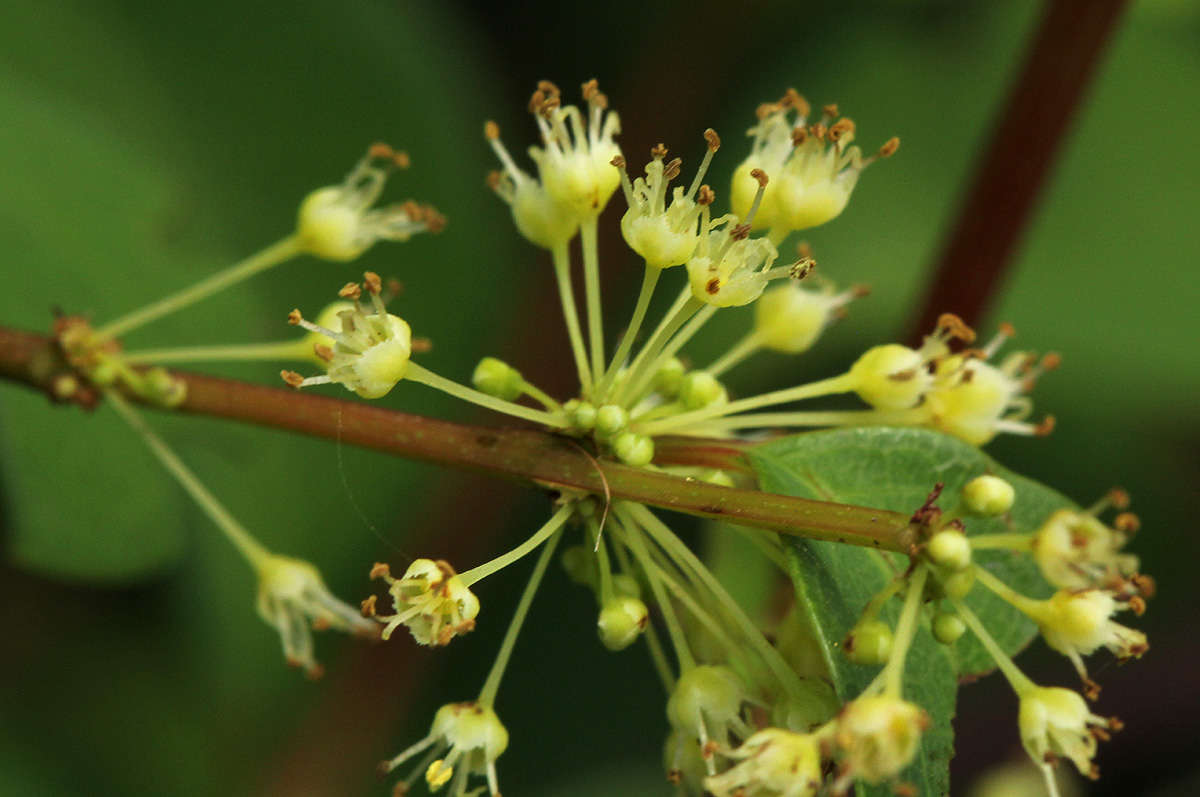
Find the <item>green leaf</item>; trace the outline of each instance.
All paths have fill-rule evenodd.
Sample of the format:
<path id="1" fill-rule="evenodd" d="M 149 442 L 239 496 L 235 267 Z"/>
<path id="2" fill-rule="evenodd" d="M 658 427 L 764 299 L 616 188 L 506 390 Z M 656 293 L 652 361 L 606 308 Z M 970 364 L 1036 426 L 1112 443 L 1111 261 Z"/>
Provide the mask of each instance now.
<path id="1" fill-rule="evenodd" d="M 965 482 L 988 471 L 1013 483 L 1018 497 L 1008 519 L 966 518 L 968 534 L 1034 531 L 1053 511 L 1072 504 L 1054 491 L 1008 471 L 975 448 L 956 439 L 929 430 L 876 428 L 816 432 L 787 437 L 758 446 L 749 455 L 764 490 L 795 496 L 870 506 L 909 513 L 921 505 L 936 482 L 945 484 L 941 506 L 950 510 Z M 827 653 L 827 662 L 841 700 L 852 699 L 875 676 L 876 669 L 853 664 L 835 651 L 870 598 L 907 562 L 899 555 L 832 543 L 798 540 L 791 544 L 793 575 L 799 600 L 807 605 L 814 628 Z M 920 757 L 901 778 L 915 783 L 922 794 L 948 793 L 948 763 L 953 751 L 951 721 L 954 712 L 955 677 L 977 676 L 995 667 L 978 642 L 967 634 L 951 648 L 937 644 L 925 628 L 919 631 L 906 666 L 905 696 L 927 708 L 935 723 L 925 737 Z M 1037 630 L 1029 620 L 979 586 L 966 598 L 1006 651 L 1016 653 L 1031 640 Z M 1040 597 L 1050 592 L 1030 556 L 988 550 L 977 555 L 975 561 L 1021 592 Z M 884 616 L 894 621 L 899 601 L 891 601 Z"/>

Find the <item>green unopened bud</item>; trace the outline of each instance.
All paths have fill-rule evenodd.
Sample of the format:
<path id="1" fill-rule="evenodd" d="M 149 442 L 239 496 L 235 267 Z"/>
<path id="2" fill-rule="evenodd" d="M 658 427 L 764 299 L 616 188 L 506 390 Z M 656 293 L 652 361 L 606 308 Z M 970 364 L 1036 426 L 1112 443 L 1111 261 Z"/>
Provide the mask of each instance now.
<path id="1" fill-rule="evenodd" d="M 565 549 L 561 556 L 561 562 L 564 569 L 570 579 L 577 584 L 595 589 L 596 583 L 596 576 L 595 555 L 583 545 L 574 545 Z"/>
<path id="2" fill-rule="evenodd" d="M 564 409 L 572 429 L 581 432 L 589 432 L 595 427 L 597 416 L 597 411 L 594 405 L 588 402 L 575 399 L 571 399 L 564 404 Z"/>
<path id="3" fill-rule="evenodd" d="M 934 534 L 928 544 L 927 552 L 930 560 L 934 563 L 953 571 L 961 571 L 967 568 L 971 562 L 971 545 L 965 534 L 957 530 L 947 529 Z"/>
<path id="4" fill-rule="evenodd" d="M 887 661 L 891 652 L 893 641 L 893 633 L 890 627 L 882 621 L 870 620 L 858 623 L 849 633 L 843 643 L 843 652 L 853 662 L 864 665 L 881 665 Z"/>
<path id="5" fill-rule="evenodd" d="M 101 386 L 109 386 L 115 383 L 119 377 L 120 372 L 118 367 L 112 362 L 108 360 L 104 360 L 88 372 L 88 378 L 95 384 Z"/>
<path id="6" fill-rule="evenodd" d="M 145 397 L 150 401 L 161 406 L 173 408 L 179 406 L 186 397 L 187 391 L 186 384 L 183 380 L 173 376 L 165 368 L 157 367 L 145 372 L 144 381 Z"/>
<path id="7" fill-rule="evenodd" d="M 1009 511 L 1014 503 L 1015 491 L 1010 483 L 998 477 L 990 475 L 982 475 L 973 479 L 964 486 L 962 496 L 964 503 L 971 512 L 978 515 L 989 516 L 1001 515 Z"/>
<path id="8" fill-rule="evenodd" d="M 675 357 L 671 357 L 655 374 L 653 385 L 656 392 L 668 399 L 674 399 L 678 394 L 686 369 L 682 361 Z"/>
<path id="9" fill-rule="evenodd" d="M 643 602 L 636 598 L 622 596 L 614 598 L 604 605 L 600 613 L 597 624 L 599 636 L 605 647 L 613 651 L 622 650 L 634 642 L 647 625 L 649 616 L 647 608 Z"/>
<path id="10" fill-rule="evenodd" d="M 618 434 L 624 430 L 628 423 L 628 413 L 623 407 L 613 404 L 602 405 L 596 412 L 595 423 L 595 430 L 601 437 L 611 437 Z"/>
<path id="11" fill-rule="evenodd" d="M 947 598 L 961 599 L 969 593 L 975 582 L 975 575 L 973 569 L 965 569 L 942 579 L 941 584 L 942 591 Z"/>
<path id="12" fill-rule="evenodd" d="M 624 463 L 636 467 L 642 467 L 649 464 L 652 460 L 654 455 L 654 444 L 651 438 L 645 435 L 626 431 L 616 437 L 612 445 L 614 454 Z"/>
<path id="13" fill-rule="evenodd" d="M 728 398 L 725 389 L 713 375 L 705 371 L 693 371 L 682 378 L 678 396 L 678 400 L 689 410 L 697 410 L 718 403 L 722 403 Z"/>
<path id="14" fill-rule="evenodd" d="M 520 372 L 506 363 L 494 357 L 485 357 L 479 363 L 473 373 L 472 382 L 475 388 L 484 393 L 506 401 L 513 401 L 524 393 L 524 380 Z"/>
<path id="15" fill-rule="evenodd" d="M 934 616 L 931 627 L 932 633 L 938 642 L 948 645 L 955 643 L 964 633 L 966 629 L 966 625 L 956 613 L 950 612 L 939 612 Z"/>

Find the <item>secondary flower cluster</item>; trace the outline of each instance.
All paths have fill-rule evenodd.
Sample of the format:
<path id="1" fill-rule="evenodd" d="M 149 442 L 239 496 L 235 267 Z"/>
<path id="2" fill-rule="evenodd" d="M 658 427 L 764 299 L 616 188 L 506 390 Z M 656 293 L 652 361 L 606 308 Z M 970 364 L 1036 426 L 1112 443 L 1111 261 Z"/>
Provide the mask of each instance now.
<path id="1" fill-rule="evenodd" d="M 829 104 L 817 116 L 795 90 L 759 109 L 749 154 L 734 171 L 728 214 L 714 212 L 717 194 L 704 180 L 722 141 L 706 129 L 701 163 L 687 186 L 671 186 L 684 169 L 663 144 L 653 147 L 643 175 L 634 177 L 617 142 L 620 121 L 593 80 L 582 86 L 584 109 L 564 104 L 558 86 L 542 81 L 528 102 L 541 142 L 529 149 L 533 173 L 517 165 L 492 121 L 483 130 L 503 169 L 488 178 L 525 239 L 549 251 L 579 382 L 578 395 L 558 400 L 527 381 L 517 368 L 489 356 L 479 362 L 468 388 L 413 361 L 423 347 L 406 322 L 386 308 L 390 292 L 374 272 L 342 287 L 335 302 L 310 321 L 296 308 L 287 319 L 308 334 L 278 343 L 122 352 L 115 337 L 303 252 L 334 261 L 351 261 L 379 240 L 400 240 L 445 226 L 435 209 L 412 202 L 374 210 L 388 173 L 409 163 L 405 154 L 376 144 L 340 185 L 319 189 L 303 201 L 294 234 L 223 273 L 97 330 L 80 321 L 63 321 L 58 342 L 82 375 L 103 391 L 118 385 L 148 401 L 172 406 L 184 399 L 182 384 L 164 370 L 133 366 L 203 359 L 306 360 L 322 370 L 310 377 L 285 369 L 281 377 L 294 388 L 336 383 L 364 399 L 380 399 L 402 381 L 417 382 L 478 405 L 573 436 L 590 456 L 611 458 L 633 467 L 654 467 L 655 439 L 661 435 L 727 436 L 743 429 L 885 424 L 930 427 L 980 446 L 1000 433 L 1048 434 L 1054 419 L 1031 422 L 1030 390 L 1059 357 L 1018 352 L 996 359 L 1014 330 L 1007 326 L 979 349 L 972 328 L 948 313 L 917 348 L 892 343 L 870 347 L 841 374 L 755 396 L 733 399 L 723 377 L 760 350 L 793 355 L 806 352 L 866 289 L 839 290 L 819 274 L 807 243 L 780 265 L 780 248 L 790 234 L 829 222 L 843 211 L 864 168 L 898 150 L 895 137 L 869 157 L 853 144 L 857 125 Z M 909 566 L 868 603 L 841 647 L 855 663 L 881 667 L 873 683 L 842 705 L 829 686 L 828 671 L 799 671 L 658 515 L 637 502 L 563 493 L 550 520 L 510 552 L 460 574 L 445 560 L 418 558 L 396 579 L 385 563 L 370 569 L 387 586 L 388 614 L 373 594 L 355 611 L 331 595 L 316 570 L 305 562 L 269 553 L 250 536 L 114 392 L 114 403 L 260 575 L 259 612 L 280 634 L 287 659 L 316 675 L 310 627 L 328 627 L 389 638 L 403 625 L 418 644 L 442 647 L 474 629 L 482 608 L 474 589 L 482 579 L 536 552 L 536 562 L 490 672 L 476 698 L 441 707 L 427 736 L 380 766 L 385 773 L 412 766 L 394 790 L 403 795 L 418 779 L 456 795 L 499 792 L 496 764 L 510 739 L 494 708 L 498 690 L 531 603 L 565 533 L 583 537 L 561 554 L 567 574 L 596 598 L 598 640 L 614 652 L 644 640 L 663 684 L 670 731 L 663 757 L 669 778 L 687 791 L 729 797 L 842 793 L 856 782 L 898 782 L 919 751 L 930 716 L 903 694 L 906 662 L 918 634 L 951 645 L 970 629 L 992 656 L 1020 698 L 1018 726 L 1025 748 L 1046 773 L 1060 756 L 1092 775 L 1096 742 L 1120 724 L 1094 714 L 1073 690 L 1035 685 L 1023 675 L 965 601 L 972 589 L 988 589 L 1036 623 L 1046 643 L 1071 659 L 1091 698 L 1099 691 L 1082 660 L 1103 646 L 1124 660 L 1147 650 L 1145 636 L 1111 619 L 1122 608 L 1141 614 L 1154 586 L 1123 547 L 1139 525 L 1119 492 L 1087 511 L 1059 510 L 1032 534 L 966 535 L 972 517 L 1005 517 L 1020 496 L 1002 479 L 984 474 L 964 485 L 957 510 L 944 514 L 931 498 L 913 517 Z M 629 324 L 611 353 L 604 341 L 597 220 L 619 187 L 628 203 L 619 225 L 626 244 L 645 261 L 641 287 Z M 753 327 L 707 367 L 693 367 L 681 353 L 719 309 L 754 304 Z M 972 560 L 975 550 L 1006 549 L 1030 558 L 1058 592 L 1044 601 L 1023 595 Z M 647 327 L 648 308 L 665 271 L 683 266 L 677 297 L 656 324 Z M 758 411 L 850 392 L 867 405 L 861 409 Z M 741 531 L 786 572 L 785 547 L 771 532 Z M 728 473 L 663 467 L 666 472 L 729 486 Z M 902 603 L 893 627 L 883 609 L 894 597 Z M 1110 505 L 1122 510 L 1110 527 L 1099 518 Z M 578 265 L 583 284 L 582 318 L 574 286 Z M 570 243 L 579 236 L 581 263 L 572 262 Z"/>

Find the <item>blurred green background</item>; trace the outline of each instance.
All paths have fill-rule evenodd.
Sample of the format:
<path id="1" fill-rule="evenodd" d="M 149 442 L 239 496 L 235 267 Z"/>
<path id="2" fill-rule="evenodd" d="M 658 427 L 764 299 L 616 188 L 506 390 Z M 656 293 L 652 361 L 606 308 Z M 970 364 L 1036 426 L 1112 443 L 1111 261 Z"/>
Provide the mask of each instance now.
<path id="1" fill-rule="evenodd" d="M 516 237 L 506 209 L 482 184 L 493 163 L 482 136 L 483 119 L 497 119 L 512 150 L 534 140 L 523 102 L 540 77 L 569 88 L 595 75 L 624 119 L 623 147 L 636 165 L 660 139 L 694 165 L 707 125 L 724 135 L 713 186 L 726 186 L 755 106 L 793 84 L 817 103 L 836 99 L 856 120 L 865 147 L 901 135 L 901 155 L 868 171 L 843 217 L 810 235 L 826 275 L 875 287 L 802 363 L 761 355 L 731 380 L 741 392 L 834 373 L 867 344 L 902 334 L 928 278 L 928 270 L 1038 17 L 1039 3 L 880 0 L 838 5 L 799 3 L 532 4 L 516 8 L 370 2 L 263 3 L 9 2 L 0 31 L 0 149 L 7 188 L 0 197 L 0 234 L 9 289 L 0 293 L 0 324 L 46 330 L 54 307 L 106 319 L 191 282 L 287 233 L 302 195 L 341 177 L 370 141 L 386 140 L 411 152 L 414 167 L 396 177 L 388 196 L 432 201 L 451 219 L 444 235 L 377 247 L 350 267 L 305 259 L 130 336 L 130 346 L 282 339 L 291 306 L 314 311 L 364 266 L 405 281 L 399 312 L 436 345 L 424 362 L 462 380 L 483 353 L 507 358 L 554 393 L 569 391 L 571 370 L 546 258 Z M 488 666 L 525 573 L 507 570 L 484 585 L 481 629 L 443 651 L 418 650 L 404 638 L 370 649 L 331 635 L 319 644 L 329 674 L 315 686 L 282 665 L 275 635 L 254 616 L 252 574 L 109 411 L 58 410 L 20 387 L 0 386 L 0 480 L 5 558 L 0 575 L 0 616 L 7 636 L 0 668 L 0 794 L 385 795 L 372 766 L 422 734 L 436 705 L 472 696 Z M 1136 547 L 1162 589 L 1144 620 L 1153 650 L 1135 666 L 1101 668 L 1103 713 L 1121 715 L 1129 729 L 1102 750 L 1099 793 L 1193 794 L 1199 789 L 1200 682 L 1195 593 L 1200 369 L 1197 354 L 1200 11 L 1193 2 L 1134 3 L 1121 24 L 1063 152 L 992 318 L 1016 324 L 1020 345 L 1063 352 L 1065 366 L 1038 385 L 1037 405 L 1060 419 L 1051 439 L 1000 439 L 988 450 L 1012 468 L 1048 482 L 1085 505 L 1115 483 L 1129 488 L 1144 525 Z M 547 500 L 529 491 L 340 446 L 207 420 L 156 416 L 151 421 L 266 545 L 318 563 L 334 591 L 352 601 L 368 594 L 371 562 L 443 555 L 466 567 L 508 547 L 543 518 Z M 506 794 L 667 794 L 657 759 L 666 725 L 657 685 L 643 653 L 605 654 L 594 637 L 592 600 L 554 569 L 536 605 L 497 706 L 513 737 L 500 774 Z M 1012 696 L 993 679 L 961 690 L 954 791 L 1018 753 Z M 624 321 L 641 273 L 614 233 L 618 210 L 609 209 L 601 245 L 614 334 Z M 421 387 L 399 388 L 385 405 L 461 420 L 492 420 Z M 745 329 L 746 315 L 725 312 L 691 349 L 700 363 Z M 1034 646 L 1023 661 L 1046 682 L 1071 683 L 1068 665 Z M 276 369 L 263 364 L 209 370 L 271 383 Z"/>

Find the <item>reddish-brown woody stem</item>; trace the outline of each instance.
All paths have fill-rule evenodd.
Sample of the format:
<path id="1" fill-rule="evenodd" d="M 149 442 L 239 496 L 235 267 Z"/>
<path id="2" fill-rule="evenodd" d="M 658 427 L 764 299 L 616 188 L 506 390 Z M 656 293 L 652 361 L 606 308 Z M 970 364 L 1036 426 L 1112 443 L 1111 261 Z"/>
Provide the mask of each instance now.
<path id="1" fill-rule="evenodd" d="M 593 458 L 574 439 L 536 429 L 476 427 L 389 410 L 354 401 L 184 372 L 172 372 L 187 383 L 187 397 L 175 411 L 240 421 L 329 439 L 457 468 L 480 471 L 561 491 L 605 495 L 657 507 L 803 537 L 899 551 L 907 550 L 912 536 L 907 517 L 893 512 L 719 486 Z M 52 396 L 55 381 L 70 373 L 48 337 L 0 327 L 0 377 L 26 384 Z M 660 446 L 659 464 L 685 464 L 747 470 L 738 442 L 664 440 Z"/>

